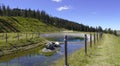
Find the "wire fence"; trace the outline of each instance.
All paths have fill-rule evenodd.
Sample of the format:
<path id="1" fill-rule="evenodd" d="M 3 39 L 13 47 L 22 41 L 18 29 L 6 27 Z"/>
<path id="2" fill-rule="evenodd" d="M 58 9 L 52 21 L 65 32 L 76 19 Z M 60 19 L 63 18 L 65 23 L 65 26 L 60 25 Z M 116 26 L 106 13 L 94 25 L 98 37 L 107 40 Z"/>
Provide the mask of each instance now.
<path id="1" fill-rule="evenodd" d="M 88 51 L 87 52 L 88 48 L 87 50 L 88 46 L 88 42 L 89 42 L 90 46 L 91 49 L 94 45 L 96 45 L 98 41 L 102 38 L 103 33 L 102 32 L 98 33 L 99 32 L 92 34 L 90 34 L 88 38 L 87 34 L 84 35 L 84 46 L 85 44 L 84 49 L 85 54 L 87 57 L 88 53 L 87 55 Z M 68 50 L 67 43 L 68 45 L 67 40 L 67 34 L 64 39 L 65 39 L 64 44 L 64 50 L 65 48 L 64 52 L 65 50 L 64 56 L 65 60 L 65 64 L 63 65 L 68 66 L 69 66 L 67 56 L 67 48 Z M 88 41 L 88 40 L 89 40 L 90 41 Z M 94 44 L 93 45 L 93 43 L 94 43 Z"/>

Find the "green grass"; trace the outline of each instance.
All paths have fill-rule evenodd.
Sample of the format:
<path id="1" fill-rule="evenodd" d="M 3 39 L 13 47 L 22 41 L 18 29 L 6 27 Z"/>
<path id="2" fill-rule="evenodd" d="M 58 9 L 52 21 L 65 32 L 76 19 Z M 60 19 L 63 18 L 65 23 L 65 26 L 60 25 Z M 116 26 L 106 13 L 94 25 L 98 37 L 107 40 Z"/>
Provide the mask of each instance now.
<path id="1" fill-rule="evenodd" d="M 119 47 L 120 49 L 120 43 L 119 45 L 120 41 L 120 37 L 117 37 L 113 35 L 105 35 L 105 36 L 102 41 L 101 43 L 100 41 L 99 47 L 98 45 L 94 55 L 97 55 L 92 57 L 94 58 L 89 59 L 91 60 L 89 64 L 86 65 L 91 66 L 120 66 L 120 62 L 119 64 L 120 60 L 120 52 Z"/>
<path id="2" fill-rule="evenodd" d="M 120 43 L 119 45 L 120 41 L 120 37 L 117 37 L 113 35 L 107 34 L 105 34 L 103 38 L 97 42 L 96 46 L 94 45 L 95 46 L 91 49 L 88 44 L 88 53 L 87 57 L 84 53 L 84 49 L 83 48 L 77 51 L 68 57 L 68 62 L 69 66 L 120 66 L 120 49 L 119 51 L 120 47 Z M 64 66 L 64 59 L 62 59 L 58 61 L 59 62 L 54 65 L 51 66 Z"/>
<path id="3" fill-rule="evenodd" d="M 53 51 L 49 52 L 43 52 L 41 53 L 48 57 L 53 55 L 55 52 L 56 51 Z"/>
<path id="4" fill-rule="evenodd" d="M 31 18 L 16 17 L 0 17 L 0 32 L 38 32 L 42 33 L 49 32 L 56 32 L 57 30 L 57 32 L 61 30 L 65 30 L 62 28 L 57 28 L 51 25 L 48 25 L 41 21 L 37 19 Z"/>
<path id="5" fill-rule="evenodd" d="M 7 38 L 8 42 L 16 41 L 20 41 L 18 39 L 18 33 L 7 33 Z M 24 40 L 32 38 L 32 34 L 33 36 L 33 38 L 38 37 L 38 34 L 34 33 L 35 34 L 29 33 L 27 33 L 27 39 L 26 37 L 26 33 L 19 33 L 19 39 L 24 39 Z M 6 33 L 0 33 L 0 46 L 5 44 L 6 42 Z"/>
<path id="6" fill-rule="evenodd" d="M 6 40 L 5 36 L 6 38 L 6 33 L 0 33 L 0 48 L 1 50 L 13 48 L 18 47 L 25 46 L 33 44 L 41 43 L 41 44 L 47 41 L 45 40 L 47 39 L 41 38 L 43 37 L 38 37 L 38 34 L 34 33 L 36 34 L 28 33 L 27 34 L 27 39 L 26 37 L 26 33 L 19 33 L 19 41 L 18 38 L 18 33 L 7 33 L 8 37 L 7 42 L 6 44 Z M 33 37 L 32 38 L 32 36 L 33 36 Z"/>

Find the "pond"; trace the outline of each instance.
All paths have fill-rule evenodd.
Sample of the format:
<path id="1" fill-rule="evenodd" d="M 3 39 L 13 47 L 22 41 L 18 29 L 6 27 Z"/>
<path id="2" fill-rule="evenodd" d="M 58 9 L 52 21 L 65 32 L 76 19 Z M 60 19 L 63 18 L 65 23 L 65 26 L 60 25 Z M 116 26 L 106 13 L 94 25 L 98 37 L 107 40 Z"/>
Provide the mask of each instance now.
<path id="1" fill-rule="evenodd" d="M 41 52 L 41 48 L 37 47 L 39 48 L 32 49 L 28 51 L 24 52 L 19 52 L 21 53 L 10 55 L 12 56 L 8 56 L 4 59 L 0 60 L 0 66 L 49 66 L 55 63 L 59 60 L 64 57 L 64 44 L 61 44 L 61 46 L 60 50 L 57 51 L 50 56 L 46 56 L 45 54 Z M 79 44 L 81 43 L 77 44 L 68 44 L 68 55 L 72 54 L 73 53 L 85 45 L 83 44 Z M 47 34 L 45 35 L 47 36 L 43 35 L 44 37 L 49 36 L 50 37 L 51 35 L 52 39 L 54 35 L 54 38 L 57 38 L 56 42 L 57 41 L 63 41 L 64 35 L 64 34 L 58 37 L 58 36 L 54 34 L 55 35 Z M 81 42 L 85 40 L 76 39 L 73 39 L 73 41 L 70 37 L 69 43 L 70 41 L 73 42 L 71 41 L 77 42 Z"/>

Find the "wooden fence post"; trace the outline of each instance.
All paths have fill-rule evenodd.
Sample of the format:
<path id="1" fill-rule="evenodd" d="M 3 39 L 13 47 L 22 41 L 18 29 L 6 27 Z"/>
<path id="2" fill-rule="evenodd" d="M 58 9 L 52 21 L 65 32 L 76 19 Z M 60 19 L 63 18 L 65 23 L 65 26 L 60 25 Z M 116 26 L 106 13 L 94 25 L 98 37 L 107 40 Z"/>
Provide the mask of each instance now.
<path id="1" fill-rule="evenodd" d="M 85 33 L 85 55 L 87 55 L 87 35 Z"/>
<path id="2" fill-rule="evenodd" d="M 36 31 L 36 38 L 38 36 Z"/>
<path id="3" fill-rule="evenodd" d="M 2 34 L 0 32 L 0 39 L 2 39 Z"/>
<path id="4" fill-rule="evenodd" d="M 38 37 L 40 37 L 40 33 L 38 31 Z"/>
<path id="5" fill-rule="evenodd" d="M 4 34 L 3 32 L 2 39 L 4 39 Z"/>
<path id="6" fill-rule="evenodd" d="M 92 49 L 92 34 L 90 34 L 90 46 Z"/>
<path id="7" fill-rule="evenodd" d="M 2 39 L 2 36 L 0 32 L 0 39 Z"/>
<path id="8" fill-rule="evenodd" d="M 8 36 L 6 32 L 6 44 L 8 41 Z"/>
<path id="9" fill-rule="evenodd" d="M 26 40 L 27 38 L 27 31 L 26 33 Z"/>
<path id="10" fill-rule="evenodd" d="M 65 57 L 65 66 L 69 66 L 67 60 L 67 34 L 64 39 L 64 45 L 65 53 L 64 51 Z"/>
<path id="11" fill-rule="evenodd" d="M 17 33 L 18 41 L 19 39 L 19 33 Z"/>
<path id="12" fill-rule="evenodd" d="M 98 40 L 98 31 L 97 33 L 97 42 Z"/>
<path id="13" fill-rule="evenodd" d="M 102 34 L 104 33 L 100 32 L 100 40 L 102 38 Z"/>
<path id="14" fill-rule="evenodd" d="M 94 45 L 96 42 L 96 36 L 94 32 Z"/>
<path id="15" fill-rule="evenodd" d="M 32 40 L 33 38 L 33 31 L 32 33 Z"/>

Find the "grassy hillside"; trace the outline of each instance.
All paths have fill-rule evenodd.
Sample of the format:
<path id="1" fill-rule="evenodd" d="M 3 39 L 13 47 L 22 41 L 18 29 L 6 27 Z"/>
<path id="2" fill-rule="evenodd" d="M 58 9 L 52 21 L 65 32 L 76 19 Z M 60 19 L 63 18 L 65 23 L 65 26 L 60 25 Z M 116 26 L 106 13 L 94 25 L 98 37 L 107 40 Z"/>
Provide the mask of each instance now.
<path id="1" fill-rule="evenodd" d="M 30 32 L 51 32 L 63 30 L 62 28 L 57 28 L 53 26 L 49 25 L 46 24 L 42 22 L 37 19 L 31 18 L 16 17 L 0 17 L 0 32 L 27 32 L 25 31 Z"/>
<path id="2" fill-rule="evenodd" d="M 47 42 L 47 40 L 42 37 L 39 36 L 39 33 L 35 33 L 38 32 L 43 33 L 50 32 L 54 32 L 58 31 L 57 32 L 61 30 L 66 30 L 62 28 L 58 28 L 51 25 L 48 25 L 41 21 L 37 19 L 31 18 L 15 17 L 11 17 L 3 16 L 5 17 L 0 17 L 0 49 L 1 53 L 0 51 L 0 56 L 3 56 L 9 54 L 15 53 L 19 51 L 24 51 L 32 48 L 39 47 L 37 46 L 43 47 Z M 7 32 L 8 33 L 3 33 L 3 32 Z M 17 33 L 14 33 L 15 32 Z"/>

